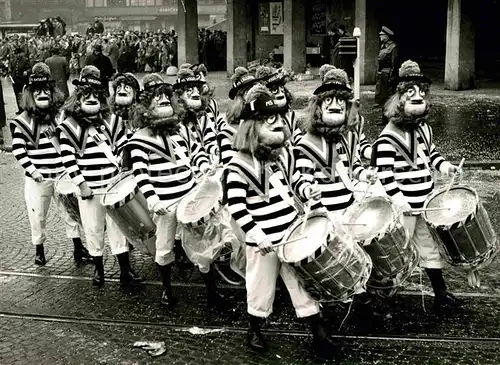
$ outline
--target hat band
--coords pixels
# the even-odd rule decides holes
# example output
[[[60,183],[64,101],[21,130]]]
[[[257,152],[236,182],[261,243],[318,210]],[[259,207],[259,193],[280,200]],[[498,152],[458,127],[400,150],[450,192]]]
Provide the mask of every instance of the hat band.
[[[233,88],[237,88],[243,84],[249,81],[255,80],[255,77],[251,75],[247,75],[245,76],[244,76],[235,82],[233,84]]]
[[[179,84],[186,83],[201,82],[201,80],[199,76],[188,76],[190,77],[182,78],[178,78],[175,82]]]
[[[158,86],[167,84],[163,81],[157,80],[153,80],[144,84],[144,89],[149,89]]]
[[[31,75],[29,79],[29,84],[38,83],[47,83],[49,82],[49,78],[46,76],[37,76]]]
[[[270,84],[282,81],[284,79],[284,75],[279,73],[278,73],[269,77],[266,81],[267,84]]]
[[[81,78],[80,81],[81,83],[85,83],[90,85],[101,86],[102,86],[102,82],[100,80],[93,78]]]

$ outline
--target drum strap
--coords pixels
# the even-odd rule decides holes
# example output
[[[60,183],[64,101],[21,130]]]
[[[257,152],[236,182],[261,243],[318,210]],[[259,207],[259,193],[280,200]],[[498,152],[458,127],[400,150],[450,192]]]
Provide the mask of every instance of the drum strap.
[[[100,137],[94,126],[90,126],[88,130],[89,130],[89,135],[93,139],[109,161],[119,169],[119,165],[117,160],[111,149],[111,147],[103,140]]]

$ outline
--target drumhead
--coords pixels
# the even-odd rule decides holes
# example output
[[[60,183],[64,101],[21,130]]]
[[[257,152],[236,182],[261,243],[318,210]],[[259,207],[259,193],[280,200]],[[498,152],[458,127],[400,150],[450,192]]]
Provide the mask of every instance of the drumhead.
[[[210,214],[213,208],[219,204],[219,200],[221,196],[221,189],[219,183],[216,181],[207,180],[204,184],[194,188],[179,204],[177,211],[177,218],[182,223],[189,223],[196,222]]]
[[[78,189],[78,187],[73,183],[71,178],[70,177],[69,173],[66,172],[59,176],[59,177],[56,183],[55,184],[55,191],[61,195],[69,195],[77,193]]]
[[[448,208],[448,210],[428,211],[424,213],[425,219],[430,223],[436,226],[447,226],[467,219],[471,214],[475,212],[478,204],[478,197],[475,191],[469,188],[463,187],[452,187],[445,195],[445,190],[439,192],[428,201],[425,208]]]
[[[106,192],[112,192],[117,194],[107,194],[103,196],[102,201],[103,205],[111,206],[126,199],[130,194],[134,192],[137,186],[133,174],[129,174],[124,176],[110,187]]]
[[[393,219],[392,203],[387,199],[382,197],[371,197],[366,199],[360,204],[356,204],[350,207],[346,212],[344,223],[349,223],[348,228],[349,232],[356,241],[363,241],[374,237],[381,232],[385,232]]]
[[[326,215],[318,215],[309,217],[303,234],[304,238],[294,242],[282,246],[283,256],[281,259],[286,262],[293,263],[297,263],[304,259],[312,256],[322,245],[326,245],[330,228],[330,221]],[[303,219],[299,219],[294,225],[289,236],[285,237],[285,241],[290,241],[300,237],[303,223]]]

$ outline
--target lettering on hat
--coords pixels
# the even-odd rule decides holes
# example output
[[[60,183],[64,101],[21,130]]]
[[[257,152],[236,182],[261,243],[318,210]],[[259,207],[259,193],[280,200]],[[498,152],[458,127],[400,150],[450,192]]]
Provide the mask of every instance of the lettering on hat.
[[[40,76],[30,75],[29,82],[30,84],[35,83],[45,83],[49,81],[49,78],[46,76]]]
[[[79,80],[83,83],[92,84],[94,85],[101,86],[102,84],[100,80],[93,78],[84,77]]]
[[[243,84],[249,81],[254,80],[255,80],[255,77],[252,75],[248,75],[249,74],[242,76],[242,77],[233,83],[233,88],[237,88]]]
[[[154,80],[147,82],[144,86],[145,90],[146,89],[159,85],[161,85],[166,84],[162,81],[160,80]]]

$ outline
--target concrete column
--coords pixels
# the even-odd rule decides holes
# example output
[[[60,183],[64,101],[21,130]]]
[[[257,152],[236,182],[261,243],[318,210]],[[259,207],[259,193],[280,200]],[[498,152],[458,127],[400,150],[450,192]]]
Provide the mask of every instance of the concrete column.
[[[472,2],[465,0],[448,0],[447,23],[446,46],[445,75],[445,89],[454,90],[461,90],[475,88],[475,35],[473,23],[471,18],[472,10]]]
[[[199,62],[198,51],[198,23],[197,0],[178,0],[178,4],[177,25],[176,30],[178,34],[178,64],[189,63],[195,64]]]
[[[306,17],[305,0],[284,0],[284,38],[283,47],[284,67],[295,72],[304,72],[306,64]]]
[[[241,66],[246,67],[247,63],[247,22],[251,21],[252,17],[247,15],[247,5],[245,0],[227,0],[227,71],[228,75],[232,75],[237,67]]]
[[[379,39],[378,35],[381,26],[376,18],[375,13],[376,0],[355,0],[355,27],[359,27],[361,31],[359,56],[360,66],[360,83],[363,85],[376,83],[377,64],[379,45]]]

